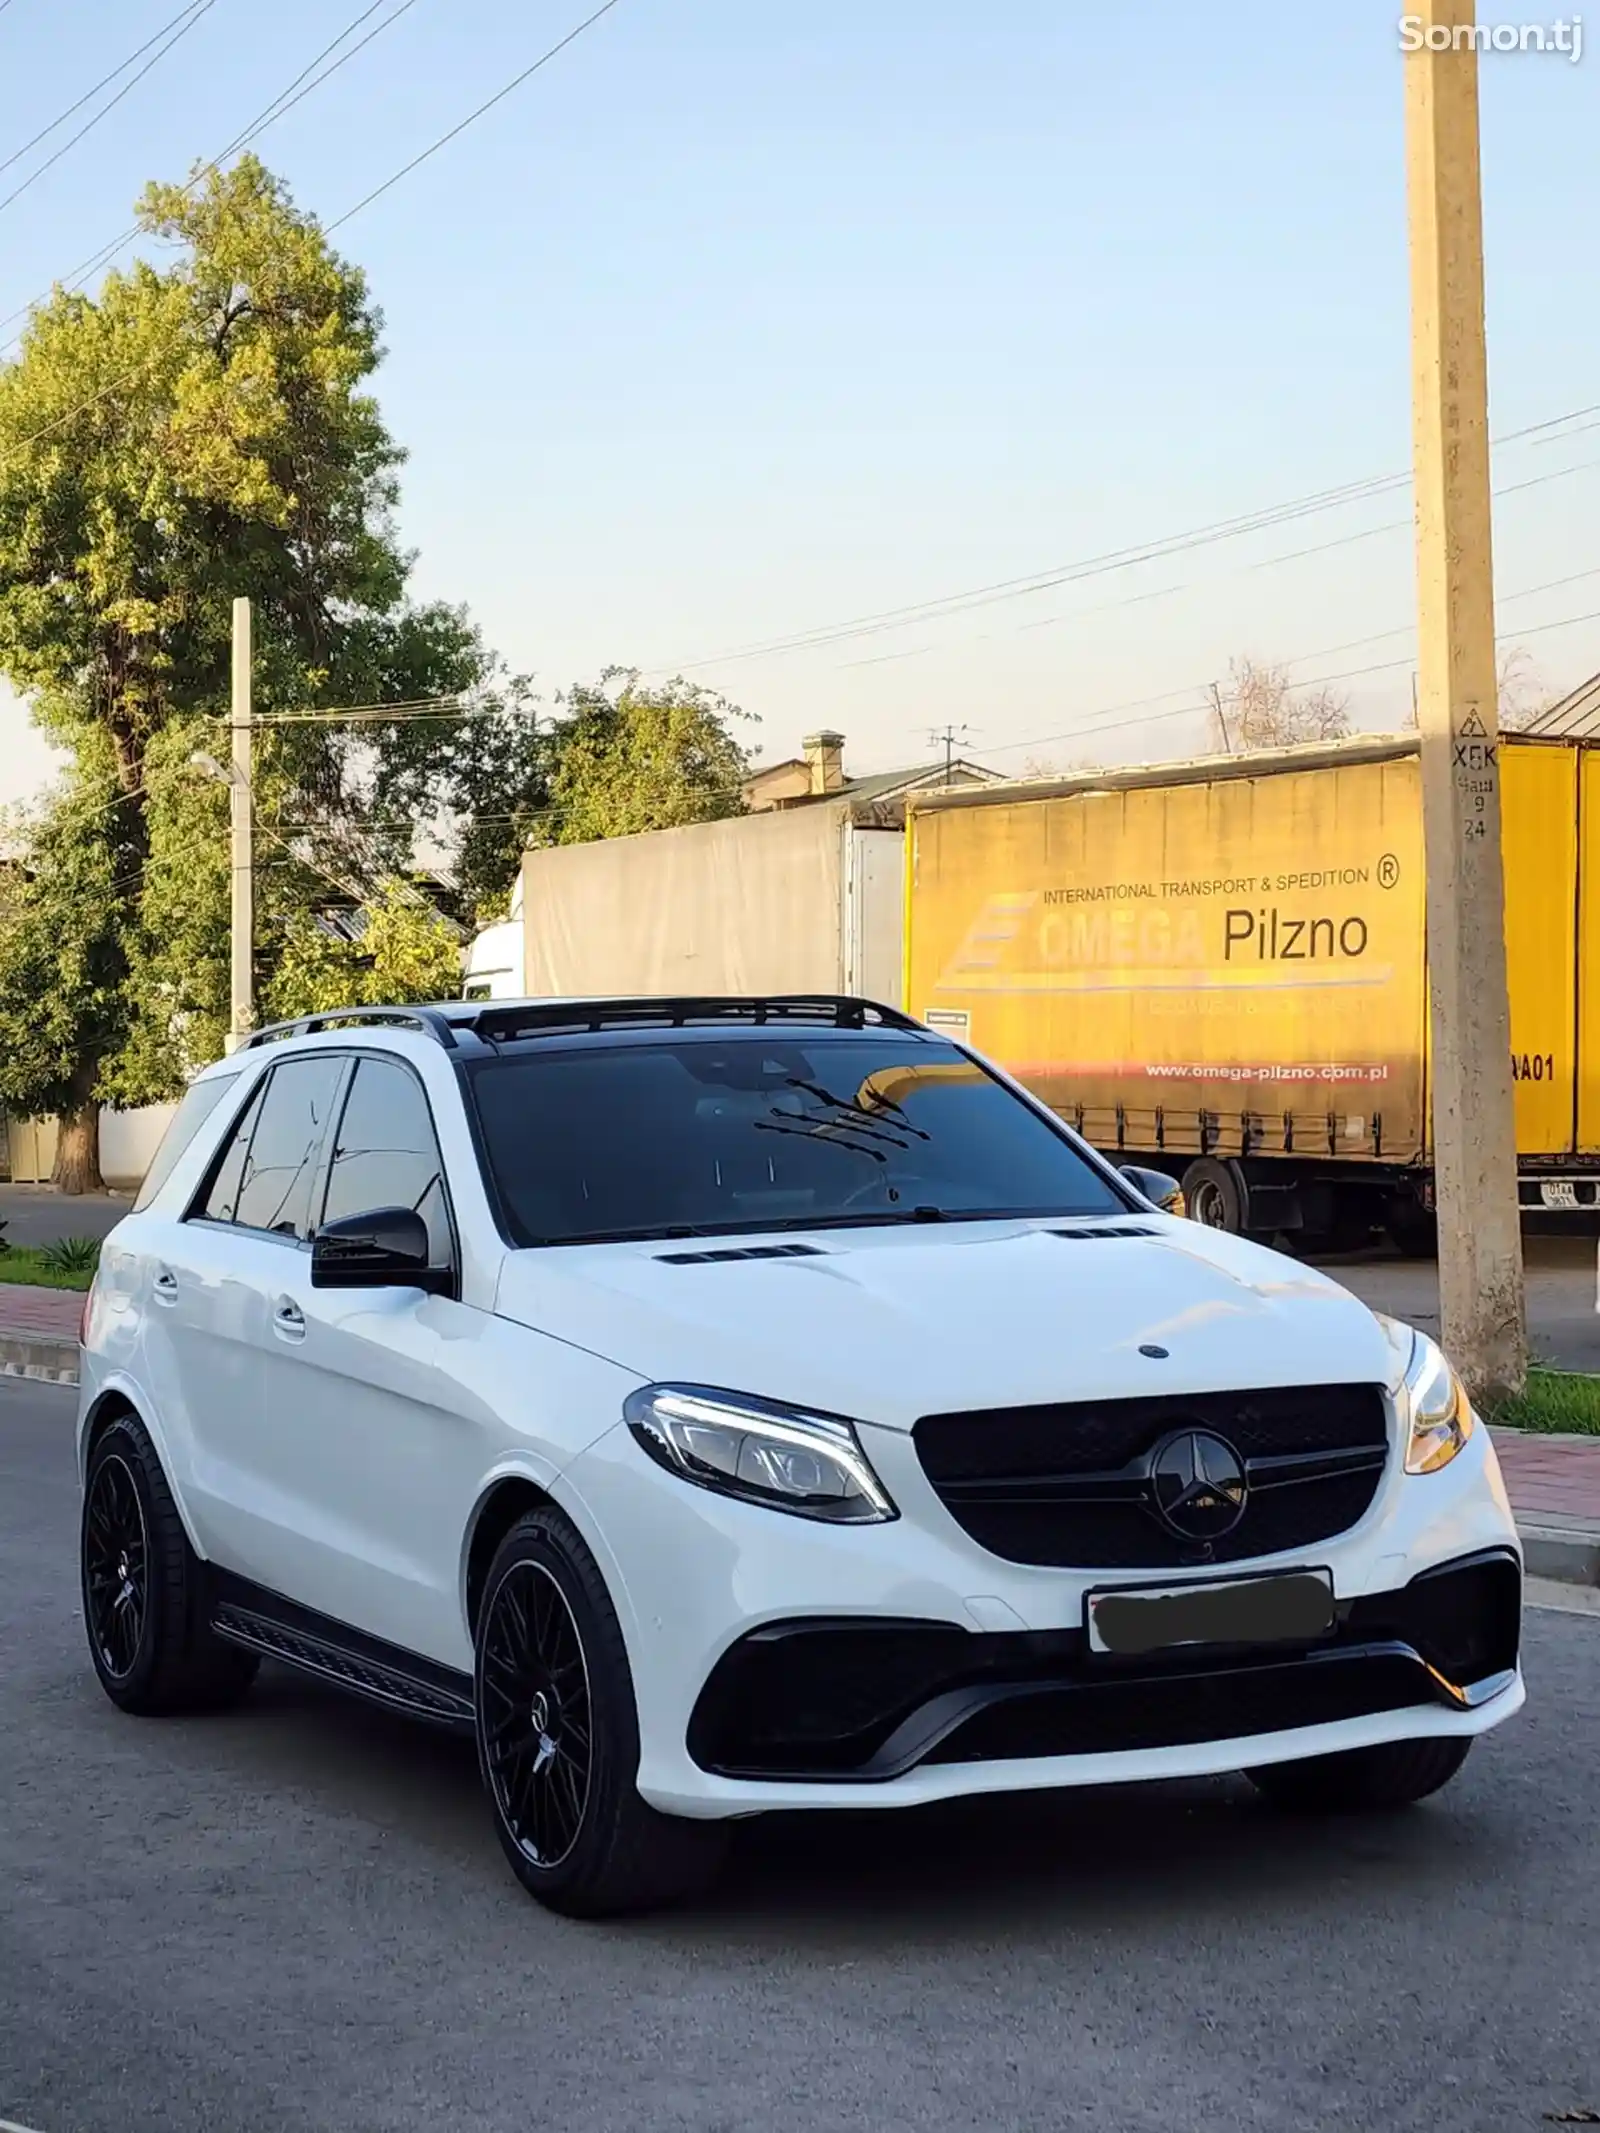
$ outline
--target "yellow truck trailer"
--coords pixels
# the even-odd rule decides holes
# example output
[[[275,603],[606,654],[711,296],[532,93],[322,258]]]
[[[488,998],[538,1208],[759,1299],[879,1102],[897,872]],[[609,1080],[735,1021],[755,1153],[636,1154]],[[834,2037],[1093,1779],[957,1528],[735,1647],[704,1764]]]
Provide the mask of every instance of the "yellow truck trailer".
[[[1306,1250],[1353,1243],[1383,1225],[1408,1249],[1426,1245],[1433,1204],[1422,807],[1416,736],[1391,734],[1236,758],[1121,769],[918,796],[907,814],[906,1007],[998,1060],[1109,1155],[1164,1170],[1181,1181],[1193,1217],[1246,1234],[1286,1233]],[[1508,957],[1520,1191],[1524,1207],[1581,1211],[1600,1205],[1600,745],[1528,738],[1500,743]]]

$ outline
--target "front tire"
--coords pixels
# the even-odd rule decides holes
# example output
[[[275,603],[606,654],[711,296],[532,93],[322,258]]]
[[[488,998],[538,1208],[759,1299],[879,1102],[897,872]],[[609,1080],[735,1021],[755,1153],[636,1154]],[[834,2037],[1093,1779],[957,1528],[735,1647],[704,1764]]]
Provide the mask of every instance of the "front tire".
[[[94,1666],[104,1692],[123,1711],[137,1715],[166,1715],[227,1707],[245,1694],[258,1671],[257,1658],[220,1640],[211,1629],[203,1568],[191,1547],[158,1457],[146,1431],[132,1414],[123,1414],[97,1439],[88,1461],[80,1536],[80,1577],[85,1622]]]
[[[1470,1738],[1435,1737],[1376,1745],[1354,1751],[1260,1767],[1244,1773],[1257,1790],[1273,1804],[1291,1812],[1327,1814],[1394,1811],[1417,1803],[1442,1789],[1462,1768],[1472,1744]]]
[[[475,1716],[480,1769],[502,1848],[523,1886],[546,1907],[572,1917],[595,1918],[658,1908],[690,1894],[713,1878],[725,1843],[720,1826],[664,1816],[646,1805],[636,1789],[639,1743],[636,1702],[621,1628],[598,1568],[581,1539],[559,1512],[545,1507],[520,1519],[501,1544],[490,1567],[476,1631]]]

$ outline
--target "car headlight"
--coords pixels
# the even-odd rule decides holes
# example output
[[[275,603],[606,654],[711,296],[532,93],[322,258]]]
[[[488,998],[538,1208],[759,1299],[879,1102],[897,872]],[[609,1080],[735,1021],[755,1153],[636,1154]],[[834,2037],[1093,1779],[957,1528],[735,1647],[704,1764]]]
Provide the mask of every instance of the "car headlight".
[[[689,1385],[654,1385],[638,1389],[624,1402],[624,1416],[635,1439],[655,1461],[684,1480],[742,1500],[797,1515],[837,1523],[878,1523],[897,1518],[897,1510],[873,1471],[848,1421],[804,1412],[752,1397]]]
[[[1396,1392],[1407,1434],[1404,1468],[1409,1475],[1433,1473],[1449,1464],[1463,1448],[1474,1429],[1474,1415],[1465,1388],[1440,1348],[1428,1336],[1390,1319],[1381,1319],[1392,1344],[1407,1360]]]

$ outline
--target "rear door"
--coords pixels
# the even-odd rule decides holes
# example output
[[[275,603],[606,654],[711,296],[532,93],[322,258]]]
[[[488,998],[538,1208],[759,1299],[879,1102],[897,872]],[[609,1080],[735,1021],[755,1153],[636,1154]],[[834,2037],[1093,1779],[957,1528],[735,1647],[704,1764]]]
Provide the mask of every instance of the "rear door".
[[[118,1363],[132,1355],[133,1374],[146,1390],[151,1427],[181,1501],[189,1510],[195,1453],[196,1341],[207,1337],[214,1294],[213,1256],[209,1239],[185,1219],[185,1198],[163,1205],[167,1183],[209,1124],[207,1138],[233,1145],[242,1123],[247,1137],[260,1084],[253,1071],[209,1075],[189,1088],[141,1185],[130,1215],[107,1246],[96,1286],[100,1344]],[[203,1407],[211,1404],[203,1370],[198,1391]]]

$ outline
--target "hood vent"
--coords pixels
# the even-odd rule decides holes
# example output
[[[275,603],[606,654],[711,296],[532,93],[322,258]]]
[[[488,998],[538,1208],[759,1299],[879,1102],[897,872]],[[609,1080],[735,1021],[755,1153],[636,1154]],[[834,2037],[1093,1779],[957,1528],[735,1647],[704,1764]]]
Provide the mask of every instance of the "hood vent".
[[[746,1246],[668,1253],[655,1255],[658,1263],[674,1265],[696,1265],[748,1260],[770,1260],[824,1255],[818,1247],[803,1243]]]
[[[1161,1233],[1147,1225],[1129,1224],[1107,1225],[1060,1230],[1050,1230],[1047,1234],[1066,1241],[1125,1238],[1146,1238],[1156,1236]]]

